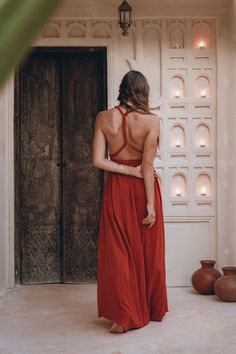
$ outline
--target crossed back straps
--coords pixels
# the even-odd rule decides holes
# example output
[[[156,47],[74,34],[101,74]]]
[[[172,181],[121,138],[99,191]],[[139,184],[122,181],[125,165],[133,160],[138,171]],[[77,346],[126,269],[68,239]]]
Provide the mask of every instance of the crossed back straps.
[[[126,111],[125,113],[119,108],[121,107],[116,106],[115,107],[122,115],[122,129],[124,140],[124,141],[122,145],[115,153],[109,155],[111,156],[112,158],[119,154],[125,147],[125,146],[129,146],[130,147],[134,150],[140,153],[144,152],[143,151],[138,149],[128,142],[127,136],[127,132],[126,125],[127,127],[126,120],[127,114],[131,111]]]

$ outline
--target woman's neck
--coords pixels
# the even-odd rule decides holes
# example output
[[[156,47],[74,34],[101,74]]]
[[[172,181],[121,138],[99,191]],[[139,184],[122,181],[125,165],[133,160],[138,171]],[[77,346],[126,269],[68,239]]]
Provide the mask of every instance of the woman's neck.
[[[135,111],[141,114],[153,114],[149,112],[146,112],[137,108],[132,105],[132,102],[128,101],[127,103],[122,103],[121,101],[120,106],[125,108],[127,110],[131,111]]]

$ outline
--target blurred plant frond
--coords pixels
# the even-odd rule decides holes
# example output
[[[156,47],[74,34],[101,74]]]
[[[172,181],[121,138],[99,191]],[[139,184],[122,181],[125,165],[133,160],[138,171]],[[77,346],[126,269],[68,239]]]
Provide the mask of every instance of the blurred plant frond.
[[[30,45],[40,32],[46,21],[52,14],[61,1],[62,0],[0,0],[0,87],[3,85],[8,77],[17,65],[20,64],[30,49]]]

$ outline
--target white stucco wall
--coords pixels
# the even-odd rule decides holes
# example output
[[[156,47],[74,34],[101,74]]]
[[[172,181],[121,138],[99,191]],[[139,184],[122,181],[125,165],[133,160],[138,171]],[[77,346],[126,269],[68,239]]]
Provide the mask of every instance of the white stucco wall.
[[[14,204],[14,155],[13,148],[14,150],[13,139],[13,115],[14,111],[13,102],[13,75],[0,92],[0,197],[0,273],[0,295],[6,287],[11,287],[14,283],[14,257],[12,257],[12,252],[14,248],[14,208],[12,207]]]
[[[229,53],[230,63],[229,70],[231,75],[229,79],[229,103],[230,101],[229,110],[230,119],[229,132],[230,130],[229,139],[229,159],[228,163],[229,173],[229,188],[231,193],[229,200],[229,240],[230,248],[229,259],[229,263],[235,266],[236,264],[236,0],[232,0],[230,6],[229,16],[230,20],[229,24],[230,26],[230,55]]]
[[[151,17],[155,16],[160,17],[196,17],[201,16],[205,17],[214,16],[218,14],[222,14],[222,10],[226,9],[228,5],[228,0],[199,0],[197,1],[191,0],[128,0],[133,9],[135,17]],[[86,17],[84,18],[99,17],[103,18],[110,17],[117,18],[117,9],[123,0],[81,0],[78,7],[78,0],[64,0],[54,15],[60,17]]]
[[[5,245],[6,227],[5,218],[6,220],[5,199],[5,194],[2,194],[0,200],[0,220],[1,218],[0,225],[0,294],[3,287],[4,289],[5,280],[4,275],[5,277]],[[5,124],[4,116],[3,114],[5,106],[4,98],[4,94],[5,93],[1,92],[0,97],[0,124],[1,128],[0,133],[0,167],[1,165],[0,172],[0,180],[4,190],[5,190],[5,144],[6,144],[3,134],[4,130],[6,129]]]

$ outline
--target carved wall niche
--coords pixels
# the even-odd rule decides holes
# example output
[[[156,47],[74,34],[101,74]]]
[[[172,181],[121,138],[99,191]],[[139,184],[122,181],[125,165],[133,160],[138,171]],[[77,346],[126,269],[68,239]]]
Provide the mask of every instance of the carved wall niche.
[[[203,49],[207,49],[215,47],[215,36],[214,31],[213,24],[214,23],[209,20],[193,20],[192,33],[192,44],[194,49]]]
[[[202,123],[197,126],[195,136],[195,147],[198,148],[206,148],[210,147],[211,143],[210,142],[210,130],[207,124]]]
[[[174,124],[172,128],[171,127],[170,140],[170,146],[173,148],[181,148],[185,147],[185,131],[183,126],[179,124]]]
[[[211,177],[206,173],[201,173],[197,176],[196,183],[196,192],[195,192],[197,196],[211,196],[212,194],[212,188]]]
[[[184,78],[180,75],[175,74],[171,79],[170,82],[169,92],[170,98],[181,98],[185,97],[185,83]]]
[[[72,23],[68,25],[67,30],[68,37],[73,38],[85,38],[86,36],[86,27],[83,25],[79,23]]]
[[[176,22],[169,27],[169,33],[168,31],[169,39],[169,48],[172,49],[180,49],[185,48],[184,29],[183,25],[177,22]]]
[[[177,173],[172,177],[171,184],[171,196],[173,197],[186,196],[186,176],[182,173]]]
[[[60,23],[58,23],[54,21],[48,21],[46,26],[44,28],[41,36],[44,38],[57,38],[61,37],[61,28]]]
[[[210,80],[208,76],[201,74],[197,76],[195,80],[194,91],[194,97],[199,98],[209,98],[210,96]]]
[[[103,22],[98,22],[100,23],[96,23],[92,28],[92,36],[95,38],[111,38],[112,34],[111,28],[110,24]]]

